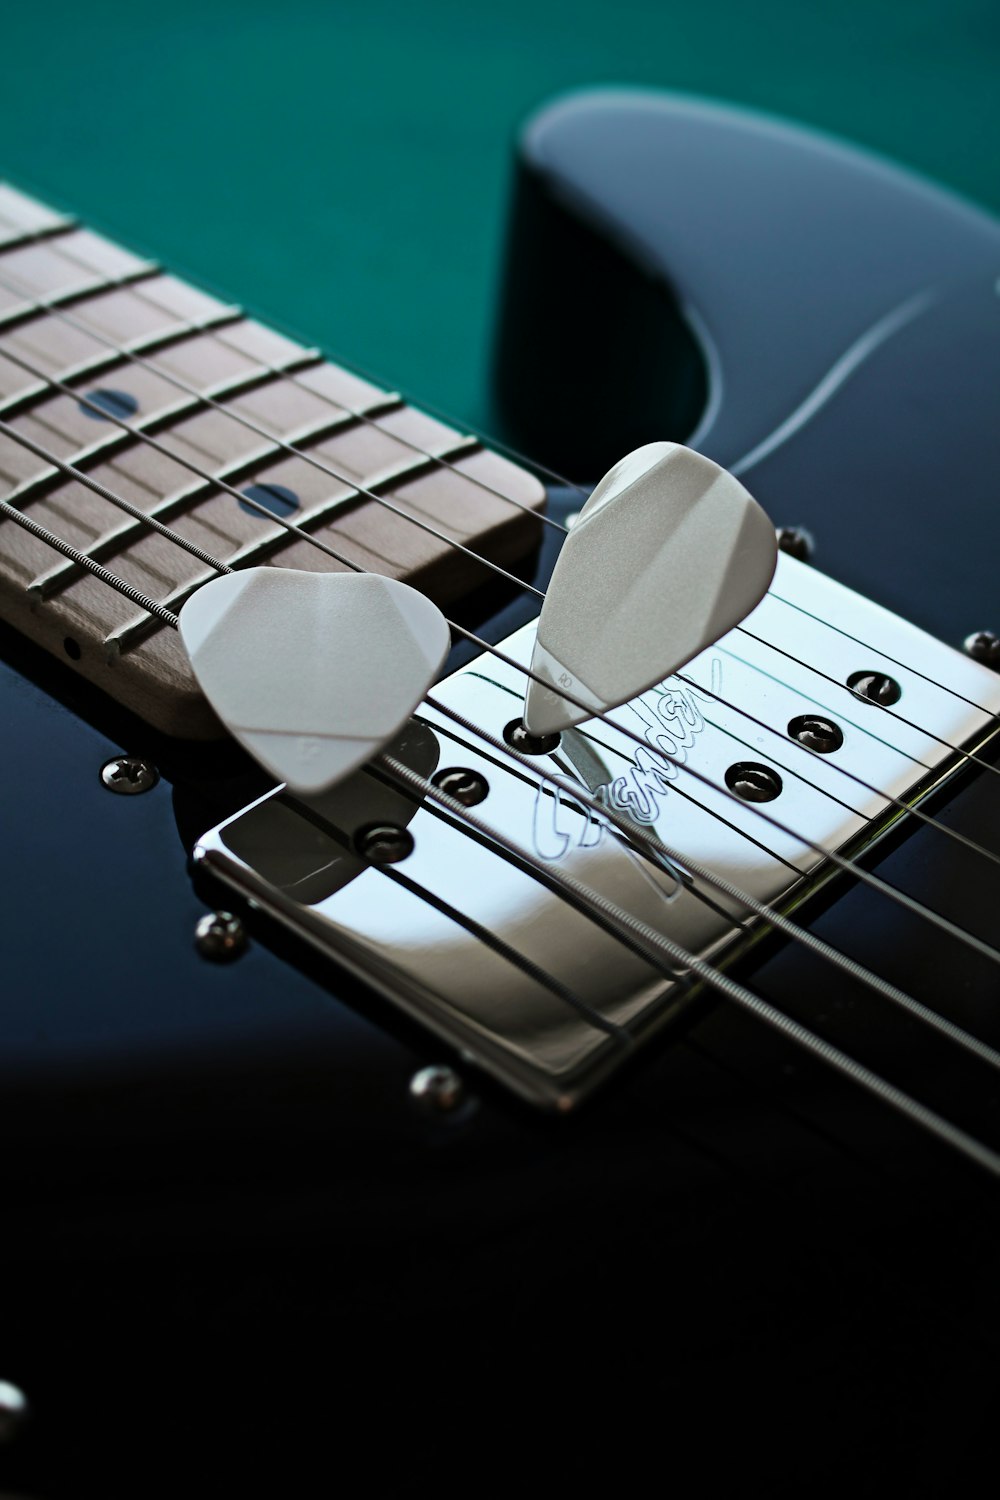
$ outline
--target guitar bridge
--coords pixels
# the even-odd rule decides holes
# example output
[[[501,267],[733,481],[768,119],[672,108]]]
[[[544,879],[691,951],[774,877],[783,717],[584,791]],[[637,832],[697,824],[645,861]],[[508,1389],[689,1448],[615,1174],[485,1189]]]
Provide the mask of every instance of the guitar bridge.
[[[997,731],[1000,678],[911,625],[783,554],[770,592],[748,619],[676,675],[607,717],[564,732],[558,744],[526,758],[518,727],[534,634],[530,625],[440,683],[384,758],[309,804],[278,788],[204,835],[194,859],[232,891],[383,994],[469,1060],[533,1103],[565,1111],[594,1089],[652,1032],[677,1018],[700,988],[691,960],[727,966],[769,927],[768,913],[785,917],[973,757]],[[674,960],[621,937],[570,896],[574,885],[670,941]],[[446,805],[428,793],[429,786],[452,796]]]

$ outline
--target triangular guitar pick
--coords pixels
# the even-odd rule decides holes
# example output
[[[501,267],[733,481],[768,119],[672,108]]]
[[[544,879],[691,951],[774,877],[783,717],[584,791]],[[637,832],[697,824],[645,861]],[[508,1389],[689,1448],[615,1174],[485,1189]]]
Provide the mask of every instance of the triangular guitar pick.
[[[525,727],[535,736],[555,733],[631,700],[678,669],[742,620],[762,598],[773,577],[778,554],[774,524],[738,480],[712,461],[681,445],[660,441],[640,447],[617,463],[595,488],[563,546],[539,618],[531,670],[552,687],[529,681],[524,712]],[[559,694],[561,689],[587,705],[579,708]]]
[[[303,796],[325,791],[380,751],[402,727],[437,676],[450,645],[450,629],[438,608],[414,588],[376,574],[325,574],[261,566],[223,576],[200,587],[182,607],[179,629],[200,687],[223,723],[268,772]]]

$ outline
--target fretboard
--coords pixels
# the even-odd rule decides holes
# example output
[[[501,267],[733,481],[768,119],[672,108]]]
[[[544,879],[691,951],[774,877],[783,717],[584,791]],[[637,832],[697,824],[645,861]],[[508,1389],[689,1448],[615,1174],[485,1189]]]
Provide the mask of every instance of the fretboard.
[[[191,738],[220,732],[198,689],[176,631],[163,622],[219,568],[264,565],[331,572],[356,567],[407,580],[444,604],[489,578],[488,571],[454,543],[502,565],[514,561],[535,541],[545,491],[532,475],[388,392],[11,189],[0,184],[0,499],[37,524],[30,532],[0,509],[0,616],[158,727]],[[142,605],[54,545],[54,538],[134,590]]]

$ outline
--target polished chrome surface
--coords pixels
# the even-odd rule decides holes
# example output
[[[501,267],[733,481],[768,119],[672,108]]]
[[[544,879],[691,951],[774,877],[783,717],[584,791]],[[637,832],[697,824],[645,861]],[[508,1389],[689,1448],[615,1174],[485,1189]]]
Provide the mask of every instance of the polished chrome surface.
[[[968,759],[951,747],[978,745],[993,732],[1000,707],[1000,681],[992,672],[783,554],[772,590],[748,620],[672,678],[609,717],[565,732],[551,753],[520,761],[467,732],[427,702],[387,752],[425,779],[454,766],[483,779],[489,789],[475,816],[525,851],[521,864],[428,801],[422,803],[370,767],[308,805],[277,789],[206,835],[194,853],[201,866],[392,999],[475,1063],[536,1104],[569,1108],[629,1054],[631,1042],[678,1014],[693,990],[682,970],[670,975],[619,941],[532,872],[561,871],[700,957],[725,964],[761,927],[750,911],[683,868],[687,857],[752,897],[787,913],[831,873],[825,853],[857,851],[905,814],[891,797],[911,805]],[[442,682],[431,696],[500,742],[523,703],[524,673],[487,653]],[[579,782],[599,801],[675,851],[655,865],[629,845],[600,814],[543,780],[535,766]],[[358,836],[371,826],[408,830],[414,850],[397,864],[375,867],[358,855]],[[802,716],[817,716],[843,736],[835,751],[815,754],[788,732]],[[858,697],[846,683],[860,672],[892,676],[902,695],[891,709]],[[725,789],[750,764],[778,794],[763,806]],[[525,665],[532,655],[533,626],[502,643],[504,654]]]

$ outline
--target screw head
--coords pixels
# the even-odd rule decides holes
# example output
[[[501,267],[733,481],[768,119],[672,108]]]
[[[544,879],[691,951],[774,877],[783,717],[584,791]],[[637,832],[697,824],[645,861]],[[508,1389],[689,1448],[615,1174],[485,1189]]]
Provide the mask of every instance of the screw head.
[[[520,718],[509,722],[504,728],[503,737],[506,743],[513,749],[524,755],[542,755],[551,753],[560,746],[561,734],[534,735],[529,732]]]
[[[744,800],[755,803],[773,801],[781,792],[783,783],[778,773],[772,768],[758,763],[740,762],[729,767],[725,774],[725,781],[728,788]]]
[[[0,1379],[0,1444],[10,1441],[22,1427],[29,1413],[28,1401],[23,1392],[14,1384]]]
[[[360,856],[374,864],[387,864],[400,862],[408,857],[414,849],[414,838],[404,826],[388,823],[378,823],[365,826],[357,831],[354,842]]]
[[[247,946],[247,935],[243,922],[231,912],[219,911],[204,915],[198,922],[195,929],[195,946],[201,956],[213,962],[228,962],[240,956]]]
[[[469,807],[476,805],[484,800],[488,794],[489,786],[485,777],[472,769],[460,768],[447,768],[437,772],[432,778],[433,785],[449,795],[464,806]]]
[[[804,528],[796,526],[785,526],[777,529],[777,543],[779,550],[805,563],[811,562],[815,549],[814,540],[810,532]]]
[[[431,1114],[441,1115],[451,1114],[460,1108],[466,1097],[465,1085],[459,1075],[450,1066],[436,1065],[422,1068],[411,1078],[409,1086],[410,1097],[422,1109]]]
[[[120,795],[132,796],[148,791],[156,785],[160,775],[151,763],[137,756],[119,755],[107,760],[100,769],[101,781],[106,788]]]
[[[1000,669],[1000,636],[990,631],[977,631],[966,637],[963,643],[963,649],[971,658],[991,668]]]
[[[889,706],[897,702],[902,695],[902,690],[897,682],[885,673],[869,670],[852,673],[847,680],[847,685],[858,698],[883,706]]]
[[[820,715],[806,714],[792,719],[787,726],[789,736],[808,749],[824,754],[832,753],[843,745],[843,733],[833,721]]]

